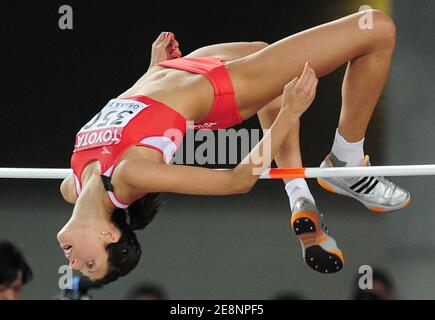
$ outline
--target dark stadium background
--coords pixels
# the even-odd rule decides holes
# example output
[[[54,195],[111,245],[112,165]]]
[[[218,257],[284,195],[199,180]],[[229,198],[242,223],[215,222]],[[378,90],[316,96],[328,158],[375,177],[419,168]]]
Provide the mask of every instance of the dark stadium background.
[[[363,3],[391,12],[398,26],[398,47],[389,83],[367,135],[366,150],[376,165],[434,163],[435,155],[432,146],[434,134],[434,97],[433,82],[435,59],[435,2],[430,0],[372,1],[222,1],[206,2],[120,1],[116,2],[78,1],[22,2],[2,1],[0,5],[0,68],[1,140],[0,167],[68,167],[76,131],[110,100],[134,83],[147,70],[151,44],[161,31],[175,32],[184,53],[209,44],[236,41],[265,41],[271,43],[286,36],[357,11]],[[144,251],[141,264],[130,276],[94,294],[98,298],[122,299],[133,284],[149,280],[166,288],[172,299],[268,299],[283,291],[297,292],[309,298],[337,299],[346,298],[360,266],[366,264],[383,267],[393,275],[403,298],[427,298],[435,295],[435,280],[431,271],[435,265],[433,222],[433,177],[394,179],[414,192],[414,204],[397,215],[375,216],[353,201],[328,194],[311,182],[312,190],[332,232],[346,254],[346,266],[342,273],[329,276],[315,274],[303,264],[299,244],[288,228],[289,210],[282,183],[277,181],[260,182],[249,195],[226,197],[195,197],[165,195],[166,206],[153,224],[140,236]],[[25,288],[25,299],[51,298],[57,293],[58,269],[65,261],[55,239],[56,233],[68,219],[73,208],[63,201],[58,190],[60,181],[0,180],[0,239],[9,238],[22,248],[35,272],[35,280]],[[317,166],[330,149],[339,115],[341,80],[345,69],[341,68],[321,81],[316,101],[302,119],[302,148],[305,166]],[[64,4],[71,5],[74,15],[74,30],[60,30],[58,8]],[[254,117],[244,125],[250,128],[259,128],[258,120]]]

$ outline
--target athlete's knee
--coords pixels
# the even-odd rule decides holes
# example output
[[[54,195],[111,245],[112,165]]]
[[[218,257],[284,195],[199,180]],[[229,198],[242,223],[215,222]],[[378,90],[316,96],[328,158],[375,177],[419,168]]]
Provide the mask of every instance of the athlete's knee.
[[[384,47],[390,48],[394,48],[396,43],[396,39],[397,29],[395,24],[392,18],[384,12],[379,10],[372,9],[365,12],[371,15],[374,26],[373,26],[378,35],[380,40],[380,44]]]

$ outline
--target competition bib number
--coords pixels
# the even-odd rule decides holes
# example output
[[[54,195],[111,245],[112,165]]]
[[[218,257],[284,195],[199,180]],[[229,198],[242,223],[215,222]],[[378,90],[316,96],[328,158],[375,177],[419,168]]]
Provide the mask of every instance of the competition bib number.
[[[112,99],[107,105],[84,126],[81,128],[76,137],[75,151],[78,151],[103,146],[111,145],[119,143],[121,139],[123,129],[127,124],[143,110],[150,106],[148,105],[134,100]]]

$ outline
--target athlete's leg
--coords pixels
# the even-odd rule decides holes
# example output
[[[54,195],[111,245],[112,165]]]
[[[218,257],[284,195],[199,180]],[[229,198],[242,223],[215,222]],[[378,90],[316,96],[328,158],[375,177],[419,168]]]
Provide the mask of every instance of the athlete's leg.
[[[286,179],[284,181],[286,185],[286,190],[289,196],[292,213],[291,226],[301,242],[303,250],[303,256],[308,265],[318,272],[328,273],[333,273],[339,271],[343,264],[343,256],[341,252],[337,247],[334,239],[325,233],[321,217],[314,204],[314,200],[305,181],[301,179],[291,181]],[[240,58],[258,51],[267,46],[267,43],[256,42],[254,43],[232,43],[215,45],[199,49],[188,56],[198,57],[211,56],[222,58],[228,62]],[[281,147],[280,152],[275,158],[278,167],[302,167],[301,155],[299,145],[299,122],[290,129],[287,139]],[[263,129],[269,129],[280,110],[282,97],[278,97],[269,103],[258,112],[261,125]]]
[[[282,145],[279,153],[275,156],[275,161],[278,167],[285,168],[298,168],[302,167],[302,160],[300,150],[299,133],[300,127],[299,122],[291,128],[288,134],[287,138]],[[269,129],[272,125],[280,110],[282,97],[278,97],[271,102],[263,108],[258,112],[260,123],[263,129]],[[287,184],[290,180],[285,178],[284,183]]]
[[[310,267],[319,272],[326,273],[334,273],[340,271],[343,265],[344,261],[343,255],[333,238],[326,232],[322,217],[317,208],[313,197],[304,179],[284,180],[286,186],[286,190],[289,197],[292,215],[290,225],[294,232],[299,238],[303,251],[303,256],[305,261]],[[290,129],[286,140],[282,145],[279,152],[275,157],[275,161],[278,167],[285,168],[289,168],[302,167],[302,162],[299,141],[299,122]],[[279,97],[260,110],[258,114],[263,129],[267,129],[271,127],[281,107],[281,97]]]
[[[270,44],[260,41],[255,41],[253,42],[237,42],[216,44],[200,48],[185,56],[188,57],[217,57],[229,62],[248,56],[261,50],[265,48]]]
[[[228,64],[228,69],[232,77],[236,92],[237,101],[243,118],[248,118],[256,113],[267,103],[281,94],[283,86],[290,80],[300,74],[305,62],[309,61],[319,77],[323,76],[333,71],[338,67],[350,61],[346,74],[343,86],[343,111],[340,120],[339,129],[341,133],[349,142],[361,140],[364,136],[369,121],[385,83],[389,71],[391,58],[395,44],[395,26],[391,19],[380,11],[364,11],[286,38],[256,53]],[[372,14],[374,23],[373,28],[364,30],[360,28],[360,19],[367,14]]]
[[[365,11],[304,32],[280,41],[256,53],[228,64],[228,68],[233,80],[242,117],[248,117],[262,107],[264,101],[269,101],[271,97],[279,95],[285,82],[297,76],[305,61],[310,61],[319,76],[326,74],[345,62],[349,61],[342,89],[343,98],[342,111],[337,133],[332,152],[322,164],[322,167],[370,165],[367,159],[359,161],[363,156],[363,141],[367,127],[387,78],[395,45],[395,26],[391,19],[380,11]],[[384,178],[361,177],[352,179],[338,178],[319,179],[319,183],[328,190],[354,198],[370,209],[376,212],[389,212],[406,207],[410,202],[410,193]],[[374,24],[372,29],[360,29],[360,19],[372,13]],[[339,151],[342,153],[339,157],[335,154]]]

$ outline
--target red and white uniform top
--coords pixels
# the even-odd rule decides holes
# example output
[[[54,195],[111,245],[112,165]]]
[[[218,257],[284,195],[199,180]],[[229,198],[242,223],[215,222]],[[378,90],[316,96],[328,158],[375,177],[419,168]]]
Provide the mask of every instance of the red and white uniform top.
[[[77,133],[75,147],[71,162],[74,175],[76,193],[79,195],[81,191],[81,175],[85,167],[92,161],[99,161],[103,178],[107,176],[105,187],[113,204],[120,208],[125,208],[129,205],[119,201],[111,189],[110,178],[122,154],[131,146],[144,146],[160,151],[167,163],[171,161],[185,134],[187,122],[183,116],[169,106],[145,96],[135,96],[123,99],[113,99]],[[217,130],[231,127],[243,122],[236,101],[234,89],[230,76],[222,60],[214,57],[206,57],[204,58],[182,58],[164,61],[158,66],[176,69],[203,75],[209,80],[214,90],[214,101],[210,112],[205,119],[194,125],[192,129],[202,129]]]
[[[71,160],[71,167],[73,171],[76,192],[79,196],[82,189],[81,176],[84,169],[92,160],[100,163],[102,175],[110,178],[122,154],[131,146],[142,146],[151,148],[161,152],[166,163],[170,162],[183,139],[186,129],[186,119],[176,111],[164,104],[145,96],[135,96],[123,99],[113,99],[108,102],[105,107],[86,124],[76,135],[75,146]],[[121,208],[126,208],[130,205],[117,199],[112,190],[107,192],[114,206]]]

